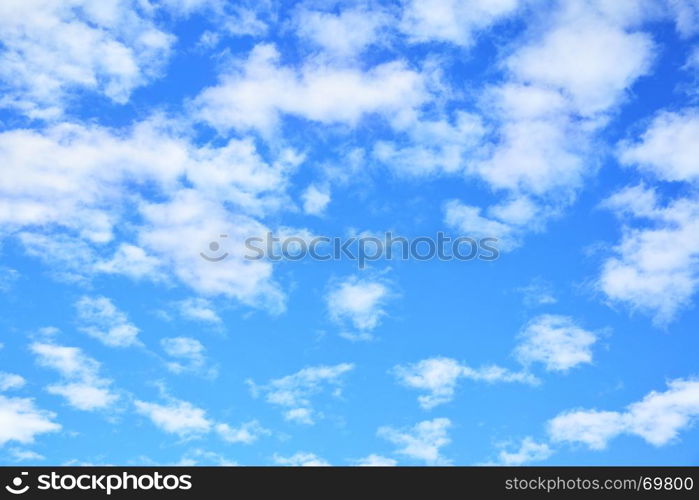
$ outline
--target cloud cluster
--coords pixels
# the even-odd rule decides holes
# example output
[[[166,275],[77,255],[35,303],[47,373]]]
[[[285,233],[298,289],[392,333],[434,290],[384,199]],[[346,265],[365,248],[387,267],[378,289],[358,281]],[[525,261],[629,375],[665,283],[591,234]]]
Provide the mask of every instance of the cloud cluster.
[[[274,379],[263,385],[257,385],[251,380],[247,380],[253,396],[262,395],[268,403],[284,408],[284,419],[294,422],[309,425],[314,424],[318,414],[312,407],[311,398],[320,393],[327,387],[333,388],[333,395],[339,395],[345,374],[353,370],[355,365],[348,363],[342,363],[334,366],[313,366],[304,368],[297,372],[278,379]]]
[[[49,393],[62,396],[67,400],[68,404],[77,409],[88,411],[108,408],[114,404],[119,396],[111,389],[112,381],[100,376],[100,363],[87,355],[80,348],[63,346],[52,343],[42,342],[35,342],[30,345],[30,349],[36,357],[36,361],[40,365],[57,371],[63,379],[61,383],[49,385],[46,389]]]
[[[562,413],[548,422],[548,431],[553,442],[583,443],[592,449],[600,450],[605,448],[610,440],[622,434],[637,435],[654,446],[662,446],[674,440],[681,431],[690,427],[699,415],[699,381],[692,379],[675,379],[668,382],[668,388],[663,392],[652,391],[641,400],[628,405],[624,411],[574,410]]]

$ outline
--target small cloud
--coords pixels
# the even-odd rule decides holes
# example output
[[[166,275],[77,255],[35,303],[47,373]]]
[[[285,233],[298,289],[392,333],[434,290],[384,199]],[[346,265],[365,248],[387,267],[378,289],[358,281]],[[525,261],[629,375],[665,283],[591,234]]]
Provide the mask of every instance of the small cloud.
[[[382,467],[389,466],[396,466],[398,462],[394,459],[375,454],[372,454],[360,459],[355,461],[354,465],[359,466],[378,466]]]
[[[270,435],[272,432],[265,428],[256,420],[251,420],[253,421],[246,422],[237,427],[233,427],[225,423],[217,424],[215,430],[223,440],[229,443],[235,443],[250,444],[256,441],[261,437]]]
[[[94,359],[84,354],[80,348],[63,346],[45,342],[35,342],[29,347],[36,357],[37,363],[41,366],[55,370],[60,374],[63,380],[59,383],[47,386],[46,390],[50,393],[64,397],[71,406],[79,410],[90,411],[108,408],[119,398],[111,389],[112,381],[99,375],[100,363]]]
[[[354,368],[353,364],[344,363],[332,366],[319,366],[307,367],[293,374],[277,379],[272,380],[263,386],[258,386],[251,380],[247,381],[254,397],[262,393],[268,403],[286,408],[284,412],[284,418],[288,420],[309,425],[315,423],[316,412],[312,408],[311,398],[321,393],[328,387],[332,387],[336,389],[333,395],[338,396],[343,380],[343,376]]]
[[[330,466],[330,463],[312,453],[302,452],[298,452],[290,457],[285,457],[275,454],[273,458],[274,462],[279,465],[290,466]]]
[[[426,359],[413,364],[394,366],[393,373],[401,384],[411,388],[425,391],[429,394],[418,396],[418,402],[422,408],[428,410],[445,403],[452,401],[458,382],[462,379],[467,379],[489,383],[514,383],[535,384],[539,382],[537,378],[526,372],[513,372],[496,365],[485,366],[475,369],[450,358],[440,357]]]
[[[219,324],[223,322],[208,300],[200,298],[191,298],[178,303],[178,308],[181,315],[183,317],[191,320]]]
[[[499,453],[499,463],[506,466],[521,465],[545,460],[553,454],[553,450],[545,443],[538,443],[530,437],[526,437],[520,444],[519,448],[516,451],[510,452],[503,450]]]
[[[26,380],[22,376],[15,374],[4,372],[0,372],[0,391],[5,391],[9,390],[18,389],[22,387],[26,384]]]
[[[303,209],[306,214],[313,215],[322,215],[324,212],[331,199],[329,191],[327,188],[320,188],[315,185],[310,185],[304,192],[301,197],[303,202]]]
[[[212,427],[212,423],[206,416],[205,410],[194,406],[190,402],[172,399],[168,404],[160,404],[147,402],[136,400],[135,405],[137,412],[147,417],[159,428],[165,432],[177,435],[182,438],[189,438],[208,433]]]
[[[394,295],[386,282],[375,279],[362,279],[351,275],[343,281],[333,284],[326,298],[327,306],[331,319],[342,326],[347,321],[360,333],[354,334],[345,332],[343,336],[352,340],[371,340],[371,331],[379,326],[382,317],[386,316],[385,303]]]
[[[83,296],[76,304],[79,320],[81,324],[80,330],[96,338],[109,347],[124,347],[140,345],[138,338],[139,329],[129,322],[126,315],[114,306],[110,299],[101,296],[95,297]]]
[[[200,373],[210,377],[215,377],[217,373],[216,367],[212,367],[207,370],[206,364],[205,348],[199,341],[193,338],[185,337],[161,338],[161,346],[167,355],[177,360],[166,363],[168,369],[174,373],[180,373],[187,372]]]
[[[452,424],[448,418],[435,418],[437,419],[423,421],[408,429],[398,429],[388,426],[379,428],[377,434],[381,437],[400,447],[395,452],[414,459],[423,461],[429,465],[446,465],[450,461],[440,455],[440,449],[452,442],[448,436],[448,430]]]
[[[522,342],[515,348],[515,356],[523,365],[528,366],[534,363],[542,363],[547,371],[566,371],[578,365],[592,362],[592,346],[597,340],[597,335],[578,326],[569,317],[553,315],[542,315],[533,319],[524,329],[520,335]]]

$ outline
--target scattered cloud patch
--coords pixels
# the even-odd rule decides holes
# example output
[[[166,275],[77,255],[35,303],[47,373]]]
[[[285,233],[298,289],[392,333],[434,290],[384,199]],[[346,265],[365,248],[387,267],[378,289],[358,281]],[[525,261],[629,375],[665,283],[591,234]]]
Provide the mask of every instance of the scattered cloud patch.
[[[277,379],[272,380],[264,385],[257,385],[251,380],[247,380],[253,396],[262,395],[268,403],[284,408],[284,418],[290,421],[310,425],[314,423],[317,414],[312,407],[311,398],[321,393],[328,388],[334,388],[333,394],[337,395],[342,386],[344,376],[354,369],[354,365],[349,363],[343,363],[332,366],[319,366],[307,367],[293,374]]]
[[[60,431],[61,425],[55,422],[55,413],[37,408],[33,400],[28,398],[9,398],[0,394],[0,446],[12,440],[23,444],[32,443],[37,435]]]
[[[68,404],[79,410],[90,411],[108,408],[116,402],[118,396],[111,388],[112,381],[100,376],[100,363],[85,354],[80,348],[63,346],[51,343],[35,342],[30,347],[39,365],[55,370],[61,375],[62,379],[61,383],[49,385],[46,389],[49,393],[62,396],[67,400]]]
[[[89,335],[96,338],[106,345],[112,347],[124,347],[140,345],[138,338],[139,329],[129,322],[127,316],[114,305],[110,299],[102,296],[90,297],[84,296],[75,304],[81,325],[80,330]]]
[[[448,418],[437,418],[420,422],[411,428],[403,429],[397,429],[387,426],[378,429],[378,436],[398,446],[396,453],[424,462],[429,465],[446,465],[450,461],[441,455],[440,449],[452,442],[447,433],[452,424]]]
[[[572,318],[556,315],[545,314],[532,319],[519,335],[520,341],[514,352],[517,359],[525,366],[537,363],[542,364],[547,371],[560,371],[564,372],[580,364],[591,363],[593,358],[592,347],[597,341],[597,335],[576,325]]]
[[[453,400],[457,386],[460,380],[465,379],[490,383],[498,383],[502,382],[532,384],[538,383],[538,379],[529,373],[523,372],[512,372],[504,368],[494,365],[474,369],[451,358],[437,357],[425,359],[413,364],[394,366],[393,373],[401,384],[411,388],[428,392],[418,397],[418,402],[422,408],[428,410]]]
[[[581,443],[595,450],[605,449],[610,440],[622,434],[628,434],[638,436],[654,446],[663,446],[677,439],[680,432],[691,427],[699,415],[699,381],[692,379],[675,379],[669,381],[664,392],[652,391],[641,400],[628,405],[624,411],[573,410],[562,413],[548,422],[548,432],[553,442]]]

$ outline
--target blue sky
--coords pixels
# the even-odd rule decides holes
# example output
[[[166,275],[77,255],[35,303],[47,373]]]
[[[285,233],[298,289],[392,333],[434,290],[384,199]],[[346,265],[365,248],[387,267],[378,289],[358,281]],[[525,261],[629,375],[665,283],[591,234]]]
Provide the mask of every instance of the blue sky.
[[[222,0],[4,0],[0,6],[0,452],[4,464],[521,465],[698,464],[699,381],[696,294],[699,281],[699,112],[696,107],[699,70],[699,3],[694,0],[550,0],[226,2]],[[379,260],[361,269],[351,260],[280,262],[245,259],[244,239],[269,232],[288,237],[379,235],[496,237],[500,251],[497,261]],[[230,255],[218,264],[200,258],[214,240]]]

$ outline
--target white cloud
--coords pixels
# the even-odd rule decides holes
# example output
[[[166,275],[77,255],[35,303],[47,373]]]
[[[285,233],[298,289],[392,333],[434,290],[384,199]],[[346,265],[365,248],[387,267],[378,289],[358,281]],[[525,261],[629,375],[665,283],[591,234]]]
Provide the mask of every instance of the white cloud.
[[[18,462],[31,461],[33,462],[45,460],[44,456],[36,452],[29,450],[17,448],[12,448],[8,450],[12,460]]]
[[[677,31],[684,37],[689,37],[699,32],[699,4],[692,0],[688,1],[682,0],[665,0],[669,9],[675,20]]]
[[[0,5],[0,81],[4,87],[0,107],[14,107],[34,118],[54,118],[61,115],[68,96],[75,91],[88,90],[102,94],[117,103],[125,103],[134,89],[146,84],[158,75],[167,60],[174,37],[156,28],[142,2],[134,0],[112,0],[96,2],[89,0],[72,0],[68,3],[48,0],[5,0]]]
[[[507,466],[519,465],[546,460],[554,453],[547,443],[538,443],[530,437],[526,437],[522,441],[518,450],[511,452],[503,450],[498,454],[500,464]]]
[[[0,154],[6,167],[0,170],[0,229],[17,234],[29,254],[40,258],[56,268],[55,274],[70,280],[87,280],[96,273],[123,274],[130,277],[158,280],[178,280],[201,294],[230,296],[248,304],[278,311],[283,309],[283,296],[271,279],[271,264],[263,261],[245,261],[243,240],[249,236],[266,233],[266,228],[251,217],[277,211],[288,197],[284,194],[288,175],[302,160],[302,156],[287,148],[275,148],[273,161],[263,161],[251,139],[233,139],[219,147],[203,144],[194,145],[178,124],[161,116],[155,116],[123,129],[63,123],[39,131],[18,129],[0,133]],[[222,234],[228,234],[226,245],[230,257],[223,263],[214,266],[199,255]],[[141,187],[158,194],[144,202]],[[113,228],[118,225],[120,229],[116,236]],[[132,241],[113,241],[118,237]]]
[[[178,303],[180,313],[184,318],[217,324],[223,322],[216,312],[212,307],[210,301],[200,298],[191,298]]]
[[[330,463],[312,453],[304,452],[298,452],[290,457],[286,457],[275,454],[273,458],[276,464],[286,466],[330,466]]]
[[[190,372],[201,373],[214,378],[217,374],[216,368],[212,367],[206,370],[207,360],[205,354],[205,347],[197,339],[186,337],[174,337],[172,338],[163,338],[160,343],[165,353],[176,360],[167,363],[168,369],[175,373]]]
[[[364,7],[355,7],[343,10],[336,14],[329,12],[302,9],[299,13],[296,20],[296,33],[302,38],[308,41],[328,54],[340,58],[353,58],[359,56],[365,49],[379,40],[382,28],[391,20],[387,13],[377,9],[368,9]]]
[[[154,424],[165,432],[177,435],[182,438],[186,438],[193,437],[208,433],[211,429],[213,424],[206,416],[205,410],[194,406],[189,402],[178,400],[173,400],[164,405],[136,400],[135,405],[137,412],[149,418]]]
[[[220,204],[202,197],[198,191],[185,189],[176,193],[171,201],[163,203],[144,203],[141,208],[147,224],[140,230],[139,237],[141,244],[161,259],[177,278],[199,293],[207,296],[222,295],[235,298],[248,305],[264,307],[273,312],[282,312],[285,306],[285,297],[272,278],[272,264],[263,260],[249,260],[244,258],[246,251],[243,242],[251,236],[262,236],[267,232],[266,228],[250,217],[240,214],[229,213]],[[210,257],[227,256],[221,262],[210,262],[201,257],[202,252]],[[209,251],[211,241],[220,244],[219,252],[215,253]]]
[[[319,187],[312,184],[304,191],[301,197],[303,202],[303,209],[306,214],[313,215],[322,215],[331,199],[330,193],[327,188]]]
[[[127,347],[141,344],[138,339],[139,329],[129,322],[126,315],[114,306],[110,299],[101,296],[93,297],[84,296],[75,304],[81,325],[80,330],[87,334],[96,338],[106,345],[112,347]]]
[[[267,134],[271,133],[277,125],[281,114],[288,114],[327,124],[340,124],[355,125],[364,116],[371,113],[381,114],[396,124],[411,120],[415,110],[426,99],[421,75],[400,62],[383,63],[365,72],[358,69],[309,64],[299,70],[279,64],[280,54],[273,45],[261,44],[252,49],[248,59],[222,76],[218,85],[205,89],[194,101],[195,114],[200,119],[221,130],[235,129],[240,130],[255,129]]]
[[[0,372],[0,391],[5,391],[9,390],[18,389],[22,387],[26,384],[26,380],[21,376],[16,374],[4,372]]]
[[[13,269],[5,267],[0,267],[0,292],[8,292],[12,287],[14,283],[20,276],[19,272]]]
[[[481,106],[491,121],[493,143],[485,145],[467,166],[467,171],[481,179],[506,197],[506,201],[481,213],[477,207],[459,204],[453,210],[469,229],[497,231],[505,237],[504,250],[515,248],[524,233],[543,229],[547,220],[558,215],[572,203],[585,178],[597,169],[596,135],[607,123],[609,116],[626,97],[633,84],[650,70],[656,51],[650,35],[635,30],[643,16],[628,5],[612,5],[608,2],[570,0],[556,3],[551,11],[523,35],[521,44],[509,52],[501,62],[506,71],[506,81],[488,87],[483,91]]]
[[[300,423],[313,424],[316,413],[312,408],[311,397],[322,393],[325,388],[330,387],[334,388],[333,395],[338,395],[342,385],[344,375],[354,369],[354,365],[347,363],[332,366],[319,366],[307,367],[293,374],[277,379],[272,380],[261,386],[256,385],[252,380],[248,380],[253,396],[263,394],[268,403],[286,408],[284,415],[286,419]]]
[[[217,424],[215,428],[216,431],[223,440],[229,443],[237,443],[250,444],[258,440],[260,437],[270,435],[271,431],[261,426],[259,422],[253,419],[252,421],[246,422],[237,427],[232,427],[224,423]]]
[[[592,362],[592,346],[597,340],[596,334],[581,328],[569,317],[545,314],[532,319],[519,335],[520,341],[514,352],[515,356],[523,365],[528,366],[534,363],[542,363],[547,371],[566,371],[581,364]]]
[[[356,461],[355,464],[357,466],[374,466],[378,467],[395,466],[397,465],[397,461],[394,459],[375,454],[371,454]]]
[[[209,418],[205,410],[196,406],[189,402],[168,397],[166,403],[162,404],[137,400],[134,403],[137,413],[148,417],[156,427],[167,433],[176,435],[185,440],[201,437],[214,431],[225,442],[233,444],[235,443],[252,444],[260,438],[272,434],[269,430],[265,428],[256,420],[245,422],[236,427],[224,422],[217,422]]]
[[[539,383],[535,376],[525,372],[513,372],[495,365],[486,366],[476,369],[470,367],[450,358],[436,357],[422,360],[413,364],[395,366],[393,372],[401,384],[411,388],[428,392],[418,397],[418,402],[423,409],[430,409],[453,400],[458,383],[462,379],[495,383],[501,382],[533,384]]]
[[[477,32],[487,28],[515,12],[520,4],[520,0],[478,0],[467,2],[456,0],[403,0],[403,15],[401,23],[401,29],[413,42],[424,42],[437,41],[469,46],[473,43]]]
[[[121,243],[112,257],[106,260],[95,263],[94,268],[96,272],[108,274],[119,274],[127,276],[134,279],[139,279],[145,277],[149,277],[154,280],[160,280],[165,278],[159,268],[161,263],[155,258],[147,254],[143,249],[131,244],[125,243]]]
[[[650,35],[638,32],[628,32],[606,13],[596,13],[589,3],[572,2],[566,5],[557,23],[538,40],[516,51],[507,61],[508,69],[523,82],[559,89],[569,98],[577,111],[588,116],[608,109],[614,105],[626,89],[640,76],[649,71],[654,55],[654,46]]]
[[[608,199],[604,205],[612,210],[622,219],[643,222],[642,227],[634,227],[628,223],[623,226],[622,241],[613,250],[615,254],[604,262],[597,286],[612,302],[626,303],[634,309],[653,315],[656,324],[667,324],[676,316],[677,312],[688,305],[699,284],[699,200],[692,198],[678,198],[662,206],[654,190],[639,185],[621,190]]]
[[[181,457],[178,463],[173,465],[180,466],[190,467],[198,465],[232,466],[237,466],[238,464],[222,455],[217,453],[197,448],[189,451]]]
[[[551,283],[540,278],[535,278],[528,285],[516,289],[516,291],[521,293],[523,296],[524,304],[530,307],[540,305],[546,305],[555,304],[557,300],[554,294],[552,285]]]
[[[638,436],[654,446],[661,446],[669,443],[676,439],[680,431],[689,428],[699,416],[699,381],[692,379],[675,379],[669,381],[667,390],[663,392],[652,391],[641,400],[628,405],[624,412],[588,410],[574,410],[562,413],[549,421],[548,428],[551,439],[556,442],[576,442],[585,444],[592,449],[604,449],[610,440],[621,434],[629,434]]]
[[[387,426],[379,428],[377,435],[400,447],[395,452],[411,458],[424,461],[427,465],[442,465],[450,462],[440,455],[440,449],[452,442],[448,436],[448,430],[452,425],[450,420],[446,418],[438,418],[431,420],[423,421],[408,429],[396,429]]]
[[[497,238],[500,243],[504,245],[504,248],[510,248],[517,243],[512,236],[513,228],[508,224],[481,215],[481,208],[473,206],[466,205],[457,200],[449,200],[444,207],[444,219],[446,224],[456,229],[462,234],[474,238]]]
[[[442,118],[430,120],[426,119],[419,119],[410,124],[404,132],[408,141],[405,145],[400,141],[393,142],[382,140],[375,143],[373,150],[373,156],[397,174],[412,176],[424,176],[438,174],[456,174],[465,172],[469,159],[474,156],[486,131],[481,118],[474,114],[457,110],[453,120]]]
[[[622,164],[635,166],[642,171],[649,172],[660,180],[671,181],[683,181],[694,182],[699,180],[699,164],[696,160],[699,155],[699,109],[686,109],[680,112],[662,112],[655,116],[652,121],[636,142],[627,141],[620,144],[619,151],[619,158]]]
[[[29,346],[39,365],[56,370],[63,378],[61,383],[47,386],[46,390],[50,393],[64,397],[71,406],[80,410],[91,411],[99,409],[104,409],[112,405],[119,398],[110,388],[112,381],[99,376],[100,364],[94,359],[84,354],[80,348],[62,346],[50,343],[35,342]]]
[[[387,284],[380,281],[369,279],[362,279],[355,276],[351,276],[343,281],[333,283],[326,299],[331,319],[341,324],[346,320],[350,322],[358,330],[367,334],[379,326],[382,317],[386,315],[385,304],[393,295]]]
[[[62,427],[54,421],[56,415],[51,412],[39,409],[35,405],[32,399],[24,398],[10,398],[0,395],[0,446],[10,441],[16,441],[22,443],[32,443],[37,435],[46,433],[59,431]]]

